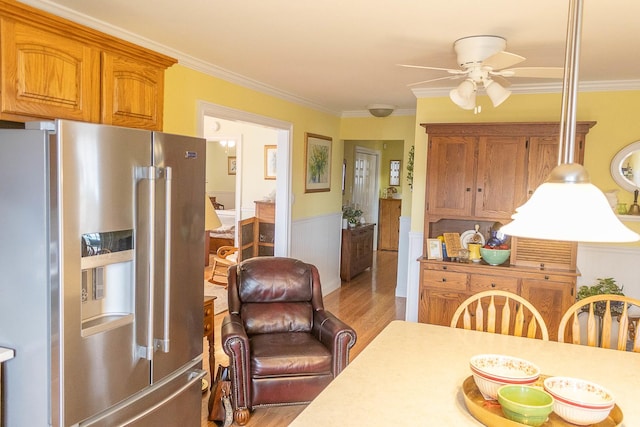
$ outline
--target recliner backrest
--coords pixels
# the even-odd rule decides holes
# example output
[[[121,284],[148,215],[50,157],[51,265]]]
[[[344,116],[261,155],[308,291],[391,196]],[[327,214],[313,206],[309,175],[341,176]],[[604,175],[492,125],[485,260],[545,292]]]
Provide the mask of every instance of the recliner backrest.
[[[273,257],[257,257],[245,261],[238,266],[235,272],[236,278],[236,290],[229,289],[230,292],[237,291],[240,316],[249,335],[258,334],[284,332],[310,332],[313,326],[313,308],[312,304],[313,290],[313,277],[311,265],[294,259]]]

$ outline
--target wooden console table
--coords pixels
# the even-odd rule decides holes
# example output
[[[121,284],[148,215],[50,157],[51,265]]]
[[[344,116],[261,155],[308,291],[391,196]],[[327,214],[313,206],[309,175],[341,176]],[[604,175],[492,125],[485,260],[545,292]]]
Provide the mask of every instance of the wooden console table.
[[[213,379],[215,374],[214,370],[215,366],[214,341],[214,304],[215,296],[205,296],[203,308],[204,310],[204,334],[203,336],[207,338],[209,346],[209,370],[211,377],[211,381],[210,388],[213,384]]]

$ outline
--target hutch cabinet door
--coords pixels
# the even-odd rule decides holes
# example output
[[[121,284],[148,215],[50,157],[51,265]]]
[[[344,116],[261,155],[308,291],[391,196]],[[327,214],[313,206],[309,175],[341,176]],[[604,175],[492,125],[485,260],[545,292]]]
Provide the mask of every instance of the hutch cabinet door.
[[[427,184],[427,209],[430,215],[445,216],[470,216],[473,200],[473,189],[475,174],[475,144],[477,139],[473,137],[449,137],[445,136],[439,137],[435,136],[430,138],[428,151]]]
[[[502,218],[509,219],[517,207],[526,202],[526,137],[498,136],[484,136],[479,138],[478,159],[478,170],[475,191],[475,216],[479,218]]]
[[[528,300],[539,311],[546,323],[548,330],[550,340],[557,340],[558,327],[562,316],[574,301],[573,290],[575,287],[575,280],[570,279],[566,282],[553,281],[553,280],[523,278],[521,284],[521,296]]]
[[[441,290],[426,288],[421,288],[419,306],[418,322],[445,326],[449,326],[455,312],[460,304],[466,300],[472,294],[468,292],[451,290]]]
[[[527,197],[531,197],[533,193],[541,184],[545,182],[553,168],[558,165],[559,151],[559,142],[557,134],[556,136],[541,136],[531,137],[529,141],[529,162],[527,188]],[[584,135],[578,134],[576,137],[576,143],[574,157],[574,163],[583,163],[584,151]]]
[[[99,118],[99,72],[100,60],[99,51],[77,41],[3,17],[1,24],[1,35],[0,58],[2,81],[2,112],[41,118],[59,118],[90,122],[97,122]]]

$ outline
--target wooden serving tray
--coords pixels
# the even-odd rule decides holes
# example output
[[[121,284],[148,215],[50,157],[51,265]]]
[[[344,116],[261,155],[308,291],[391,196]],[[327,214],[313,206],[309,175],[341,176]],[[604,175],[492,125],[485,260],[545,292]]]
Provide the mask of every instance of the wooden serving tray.
[[[463,383],[463,392],[466,406],[470,413],[479,421],[489,427],[521,427],[525,425],[508,419],[504,417],[500,404],[496,401],[491,400],[489,401],[485,400],[476,385],[473,376],[468,376]],[[623,419],[623,414],[617,404],[616,404],[606,419],[599,423],[590,425],[593,427],[612,427],[619,426]],[[575,425],[567,422],[552,411],[547,421],[541,427],[575,427]],[[542,388],[544,379],[549,376],[542,376],[533,385]]]

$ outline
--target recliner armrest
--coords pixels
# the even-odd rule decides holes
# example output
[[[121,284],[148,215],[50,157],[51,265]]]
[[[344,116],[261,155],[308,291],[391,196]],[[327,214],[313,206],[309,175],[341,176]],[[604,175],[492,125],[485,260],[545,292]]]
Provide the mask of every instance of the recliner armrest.
[[[326,310],[318,310],[314,312],[313,335],[333,353],[333,372],[334,378],[349,364],[349,351],[355,343],[357,338],[355,330]]]
[[[248,407],[250,401],[250,371],[249,348],[249,339],[239,315],[235,314],[228,314],[223,320],[221,328],[221,341],[224,352],[229,356],[229,360],[231,367],[231,373],[234,377],[232,393],[232,402],[235,410]]]

